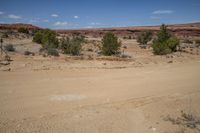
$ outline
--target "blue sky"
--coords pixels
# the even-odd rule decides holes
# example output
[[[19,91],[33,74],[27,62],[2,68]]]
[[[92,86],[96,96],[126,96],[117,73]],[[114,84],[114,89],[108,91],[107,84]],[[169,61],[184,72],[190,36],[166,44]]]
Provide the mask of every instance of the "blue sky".
[[[48,28],[57,29],[64,29],[87,28],[112,27],[134,26],[149,25],[157,25],[163,23],[170,24],[179,23],[196,22],[200,22],[200,0],[0,0],[0,23],[28,23],[39,26]]]

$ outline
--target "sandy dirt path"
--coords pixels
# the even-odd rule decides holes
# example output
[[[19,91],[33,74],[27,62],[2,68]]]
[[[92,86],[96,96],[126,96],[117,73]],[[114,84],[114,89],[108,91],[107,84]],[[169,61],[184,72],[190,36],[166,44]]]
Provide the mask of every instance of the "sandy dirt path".
[[[134,133],[173,132],[181,128],[163,120],[163,117],[170,115],[178,115],[181,110],[192,111],[196,114],[200,114],[200,65],[200,61],[193,61],[185,63],[180,63],[161,65],[151,65],[139,68],[111,69],[71,69],[61,70],[21,71],[0,72],[0,132],[21,132],[31,132],[53,133],[57,132],[82,133]]]

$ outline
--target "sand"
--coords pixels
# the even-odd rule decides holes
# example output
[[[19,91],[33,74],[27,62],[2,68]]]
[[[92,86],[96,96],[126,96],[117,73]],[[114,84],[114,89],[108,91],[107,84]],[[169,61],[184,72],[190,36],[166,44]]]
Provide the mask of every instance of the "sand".
[[[140,49],[137,45],[134,45],[135,41],[128,40],[123,42],[128,48],[125,52],[133,57],[129,60],[124,60],[118,61],[112,58],[107,58],[101,59],[97,57],[91,60],[74,59],[63,55],[59,57],[42,57],[42,55],[29,56],[25,56],[21,53],[27,49],[33,50],[37,53],[39,45],[32,43],[30,39],[25,41],[27,45],[21,45],[17,40],[10,40],[7,42],[17,42],[15,45],[17,49],[16,53],[9,53],[13,60],[10,65],[0,67],[0,132],[5,133],[86,133],[173,133],[183,130],[187,133],[198,133],[199,129],[193,129],[180,125],[173,124],[169,121],[166,121],[166,117],[179,117],[182,111],[193,115],[199,118],[200,110],[200,56],[187,53],[176,53],[169,56],[154,56],[151,50]]]
[[[27,69],[17,69],[9,72],[0,70],[0,132],[40,132],[44,133],[55,132],[86,133],[120,133],[173,132],[181,128],[162,119],[168,115],[178,116],[181,110],[190,111],[196,114],[200,114],[200,108],[199,104],[200,96],[200,61],[194,60],[184,63],[160,64],[148,65],[144,67],[135,67],[119,69],[75,68],[41,70]]]

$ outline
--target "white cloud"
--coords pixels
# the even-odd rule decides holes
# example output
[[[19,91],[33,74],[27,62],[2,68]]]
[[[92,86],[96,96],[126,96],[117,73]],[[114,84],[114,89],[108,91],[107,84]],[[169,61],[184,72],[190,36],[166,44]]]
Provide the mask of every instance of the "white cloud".
[[[3,15],[5,13],[1,11],[0,10],[0,15]]]
[[[32,23],[36,23],[40,21],[33,19],[32,19],[28,22]]]
[[[50,15],[53,17],[58,17],[60,15],[55,14]]]
[[[157,10],[153,12],[151,13],[153,14],[171,14],[175,11],[169,10]]]
[[[162,18],[161,17],[153,16],[151,16],[150,19],[158,20]]]
[[[49,22],[49,20],[48,19],[44,19],[43,22]]]
[[[90,25],[98,25],[102,24],[97,22],[94,22],[90,23]]]
[[[86,28],[95,28],[92,26],[85,26],[87,27],[83,27]]]
[[[78,16],[74,16],[75,19],[81,18]]]
[[[54,25],[55,26],[65,26],[69,24],[67,22],[63,22],[57,21],[59,22],[55,22]]]
[[[15,19],[21,19],[23,17],[12,14],[9,14],[11,15],[8,15],[8,18]]]

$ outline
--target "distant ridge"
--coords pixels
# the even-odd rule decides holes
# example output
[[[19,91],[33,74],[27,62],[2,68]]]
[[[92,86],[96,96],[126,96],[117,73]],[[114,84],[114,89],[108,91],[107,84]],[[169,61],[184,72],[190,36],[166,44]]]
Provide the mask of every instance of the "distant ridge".
[[[30,30],[39,29],[43,29],[37,26],[35,26],[31,24],[17,23],[15,24],[0,24],[0,30],[19,30],[17,29],[24,27],[22,28],[26,28]]]
[[[135,26],[125,27],[101,28],[82,29],[65,30],[61,29],[59,30],[55,30],[59,33],[68,34],[75,34],[86,35],[90,36],[97,37],[104,35],[107,32],[112,32],[118,36],[122,37],[126,37],[130,36],[134,38],[135,37],[139,35],[142,31],[149,30],[156,33],[160,28],[160,25],[156,25],[158,26]],[[174,24],[168,25],[169,30],[171,31],[178,36],[185,37],[190,37],[188,36],[196,37],[200,37],[200,22],[198,23],[178,24]]]
[[[121,27],[103,28],[97,28],[79,29],[63,29],[53,30],[56,31],[58,33],[71,35],[76,34],[80,35],[97,37],[101,37],[107,32],[112,32],[118,36],[122,37],[126,37],[130,36],[134,38],[135,37],[143,31],[145,30],[149,30],[153,32],[157,32],[159,30],[160,26],[161,25],[156,25],[158,26],[139,26]],[[195,22],[197,23],[176,24],[174,24],[168,25],[169,30],[171,31],[178,36],[187,37],[191,36],[194,37],[200,37],[200,22]],[[43,29],[43,28],[36,26],[35,26],[31,24],[18,23],[16,24],[0,24],[0,30],[16,30],[22,27],[27,28],[30,30],[37,29]]]

